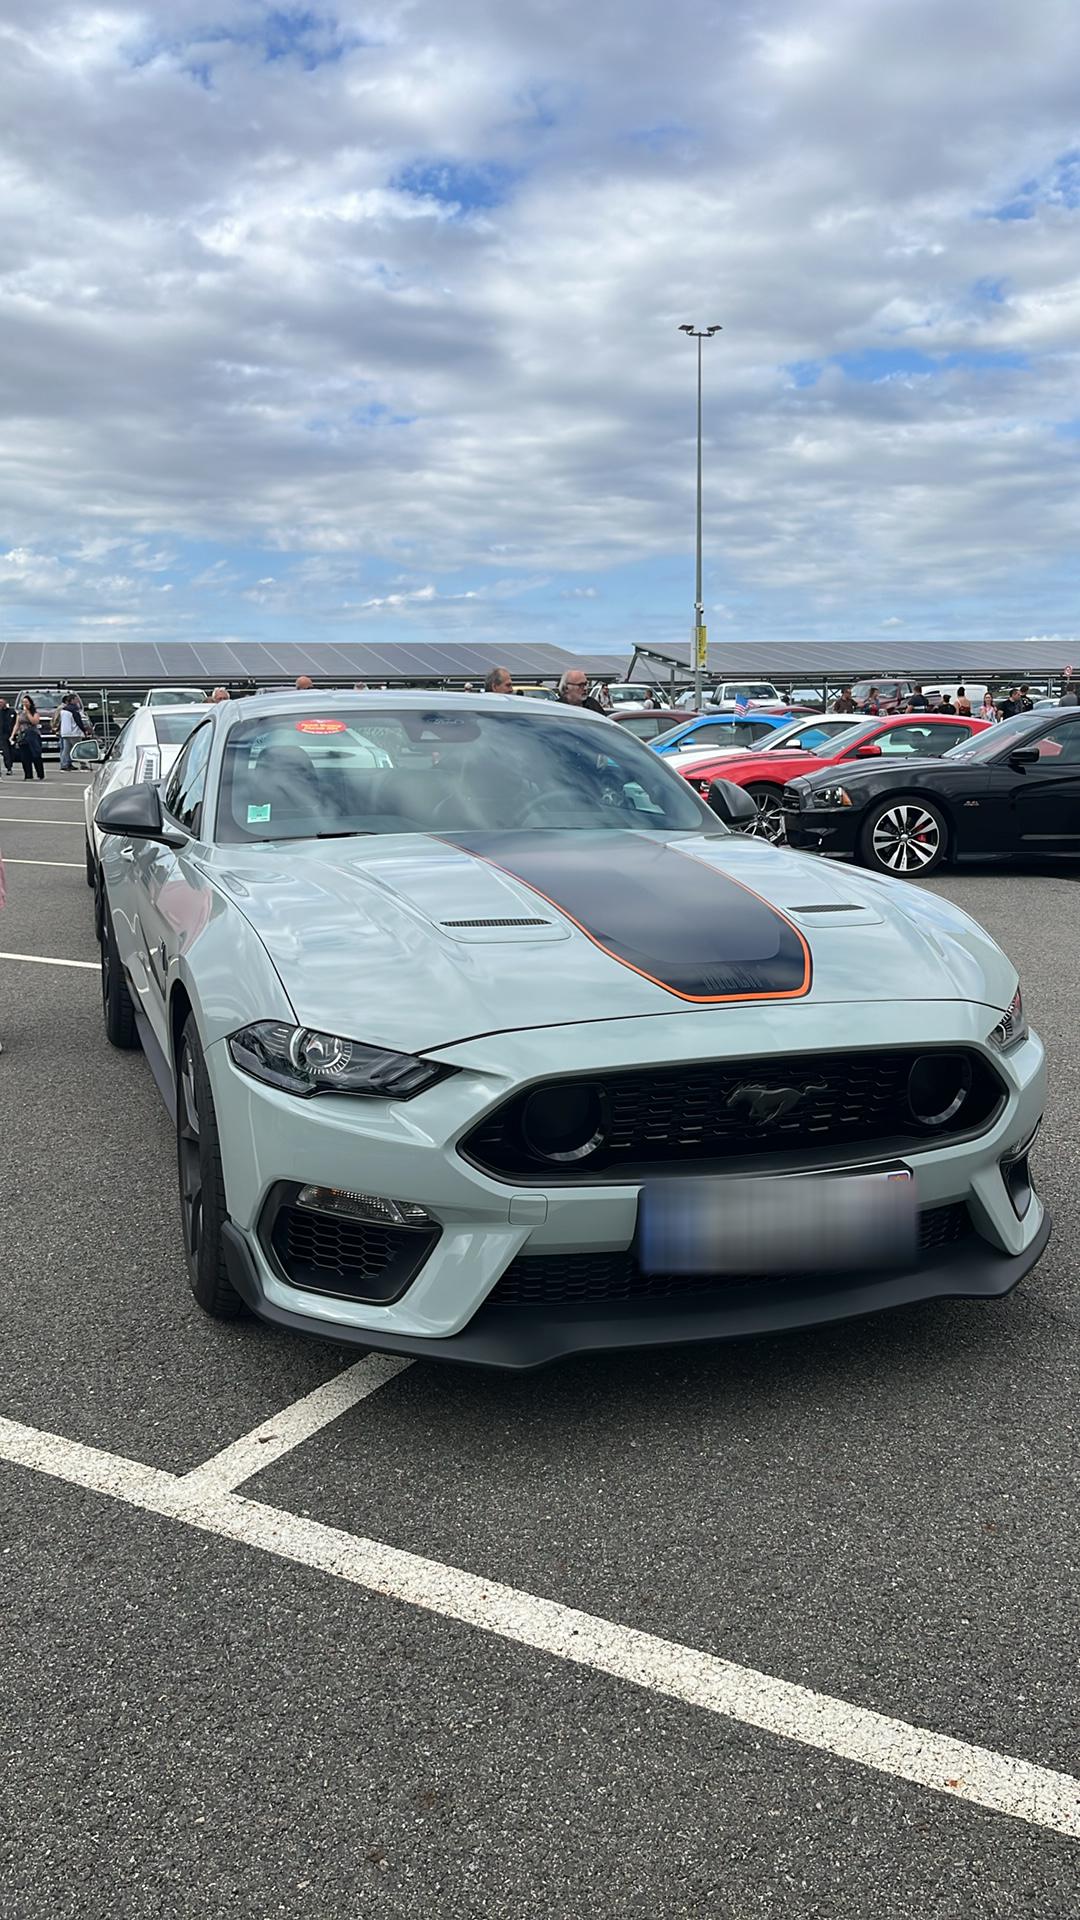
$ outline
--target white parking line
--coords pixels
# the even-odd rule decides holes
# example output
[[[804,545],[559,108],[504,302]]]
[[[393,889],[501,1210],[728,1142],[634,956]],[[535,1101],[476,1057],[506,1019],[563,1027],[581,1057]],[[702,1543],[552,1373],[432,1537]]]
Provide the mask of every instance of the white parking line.
[[[43,818],[35,814],[27,814],[22,816],[8,816],[0,815],[0,821],[10,824],[36,824],[53,826],[60,825],[66,825],[72,827],[84,827],[83,819],[65,821],[58,818],[53,819]]]
[[[684,1646],[395,1548],[226,1492],[207,1492],[196,1482],[0,1418],[0,1459],[397,1600],[801,1745],[1067,1836],[1080,1838],[1080,1781],[1070,1776],[900,1721]]]
[[[96,972],[100,971],[100,961],[85,961],[73,959],[41,956],[15,952],[0,952],[0,961],[4,960],[91,970]]]
[[[230,1445],[185,1476],[184,1485],[201,1493],[220,1493],[234,1490],[246,1479],[291,1451],[411,1365],[410,1359],[371,1353]]]
[[[84,862],[58,861],[20,857],[4,856],[5,866],[27,864],[51,867],[62,867],[82,870]]]

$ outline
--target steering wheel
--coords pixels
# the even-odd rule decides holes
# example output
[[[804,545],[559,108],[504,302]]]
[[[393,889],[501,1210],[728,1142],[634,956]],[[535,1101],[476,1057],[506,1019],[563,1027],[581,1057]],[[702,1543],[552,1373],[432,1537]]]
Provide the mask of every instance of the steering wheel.
[[[567,801],[573,802],[573,795],[568,795],[565,789],[548,789],[534,796],[522,812],[518,824],[523,828],[538,824],[543,825],[543,822],[535,823],[532,818],[533,814],[551,805],[561,805],[563,811],[567,810]]]

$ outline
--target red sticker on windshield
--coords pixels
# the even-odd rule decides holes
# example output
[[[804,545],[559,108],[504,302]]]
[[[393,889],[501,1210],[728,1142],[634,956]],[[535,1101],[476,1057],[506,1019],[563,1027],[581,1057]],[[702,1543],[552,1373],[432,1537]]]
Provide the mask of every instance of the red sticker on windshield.
[[[337,719],[304,719],[296,723],[296,730],[307,733],[322,734],[330,734],[347,732],[347,726],[344,721]]]

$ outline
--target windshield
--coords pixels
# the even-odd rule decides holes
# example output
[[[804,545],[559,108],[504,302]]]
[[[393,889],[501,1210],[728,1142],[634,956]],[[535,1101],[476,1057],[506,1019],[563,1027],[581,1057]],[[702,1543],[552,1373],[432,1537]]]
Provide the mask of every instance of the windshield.
[[[971,735],[951,749],[945,757],[981,762],[994,758],[998,752],[1020,743],[1027,736],[1038,736],[1046,725],[1045,721],[1034,723],[1030,713],[1014,716],[997,725],[992,725]]]
[[[315,704],[246,721],[232,728],[226,737],[217,824],[218,841],[233,843],[356,834],[443,833],[529,829],[590,830],[601,828],[696,832],[725,831],[679,776],[639,741],[591,718],[515,709],[511,701],[481,711],[440,707],[372,711]]]
[[[823,743],[844,732],[855,730],[849,716],[836,720],[823,718],[791,722],[772,731],[767,739],[762,741],[757,750],[767,752],[782,748],[786,751],[804,751],[815,752]]]
[[[179,711],[153,710],[153,726],[158,743],[167,746],[181,746],[197,723],[205,717],[207,709],[203,708]]]

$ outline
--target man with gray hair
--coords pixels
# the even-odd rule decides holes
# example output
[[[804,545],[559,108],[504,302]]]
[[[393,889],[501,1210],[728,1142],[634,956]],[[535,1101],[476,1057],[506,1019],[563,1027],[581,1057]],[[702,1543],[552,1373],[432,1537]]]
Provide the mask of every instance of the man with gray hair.
[[[603,716],[605,711],[597,698],[589,694],[587,676],[581,668],[570,668],[563,673],[558,683],[557,698],[560,703],[592,711]]]
[[[486,692],[495,694],[512,695],[514,691],[512,676],[509,669],[505,667],[493,667],[487,676],[485,682]]]
[[[229,701],[231,696],[228,689],[222,686],[218,686],[213,689],[211,696],[211,703],[217,704]]]

